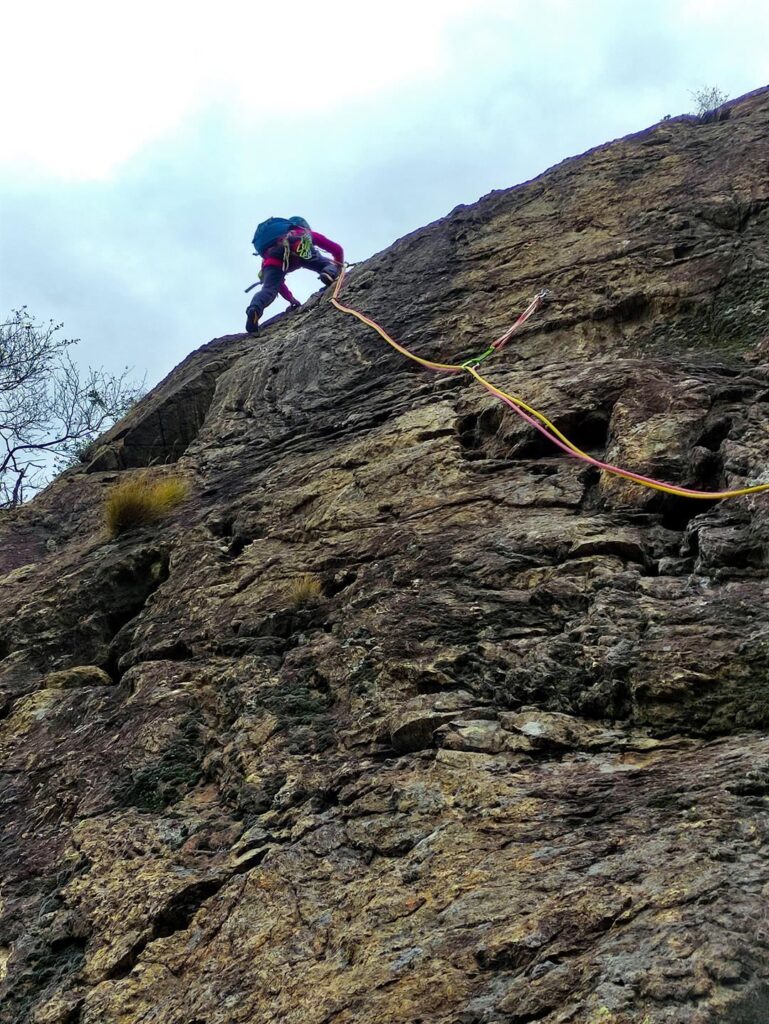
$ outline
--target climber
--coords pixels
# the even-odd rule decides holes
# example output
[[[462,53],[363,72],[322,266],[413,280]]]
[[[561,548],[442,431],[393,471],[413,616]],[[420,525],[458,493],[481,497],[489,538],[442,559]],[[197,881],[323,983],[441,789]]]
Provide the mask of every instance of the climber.
[[[262,258],[262,268],[259,276],[262,287],[254,295],[247,309],[246,332],[257,334],[259,320],[264,310],[279,294],[295,308],[300,305],[285,284],[285,275],[301,267],[317,272],[325,287],[336,281],[344,260],[343,248],[319,233],[312,230],[306,220],[300,217],[282,218],[273,217],[258,225],[253,240],[254,249]],[[319,247],[332,255],[330,260],[319,252]]]

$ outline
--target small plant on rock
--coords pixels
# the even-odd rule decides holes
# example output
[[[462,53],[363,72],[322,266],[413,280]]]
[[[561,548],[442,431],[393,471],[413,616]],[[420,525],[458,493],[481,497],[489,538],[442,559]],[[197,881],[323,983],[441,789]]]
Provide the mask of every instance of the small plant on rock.
[[[306,573],[290,582],[289,588],[289,602],[295,608],[305,607],[317,603],[322,596],[323,590],[322,583],[318,577],[310,573]]]
[[[87,440],[79,444],[73,446],[72,455],[73,464],[76,462],[87,463],[91,460],[98,450],[98,444],[92,440]]]
[[[189,490],[187,482],[179,477],[167,477],[153,480],[148,474],[141,474],[116,485],[108,494],[105,504],[105,520],[110,536],[115,537],[129,529],[150,524],[162,518],[185,499]]]
[[[699,117],[704,117],[712,112],[728,100],[728,95],[717,87],[709,87],[689,92],[696,105],[695,115]]]

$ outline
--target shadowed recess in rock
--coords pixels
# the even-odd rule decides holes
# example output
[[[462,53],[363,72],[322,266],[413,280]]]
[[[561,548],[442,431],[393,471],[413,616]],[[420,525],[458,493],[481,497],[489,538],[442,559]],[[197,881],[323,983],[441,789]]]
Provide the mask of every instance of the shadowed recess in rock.
[[[466,374],[443,378],[409,365],[366,325],[342,316],[323,293],[253,337],[226,336],[199,349],[102,438],[92,463],[69,470],[31,503],[0,517],[0,1016],[1,1024],[336,1024],[413,1023],[758,1024],[766,1018],[769,740],[768,498],[705,502],[658,494],[574,461]],[[451,365],[485,349],[543,287],[554,297],[495,357],[487,378],[503,392],[521,396],[592,457],[691,488],[738,489],[767,478],[769,91],[729,104],[729,117],[671,119],[453,211],[355,268],[342,295],[428,360]],[[109,538],[103,526],[104,499],[116,483],[167,459],[191,486],[188,502],[161,521]]]

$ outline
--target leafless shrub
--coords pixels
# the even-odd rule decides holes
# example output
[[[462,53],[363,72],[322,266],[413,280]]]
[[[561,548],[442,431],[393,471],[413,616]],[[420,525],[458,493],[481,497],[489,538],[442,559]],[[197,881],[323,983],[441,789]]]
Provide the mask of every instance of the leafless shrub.
[[[723,91],[716,87],[704,87],[700,89],[689,92],[697,108],[693,112],[697,117],[704,117],[710,113],[727,101],[728,97]]]
[[[17,505],[42,485],[50,474],[76,462],[84,445],[122,416],[141,394],[142,386],[129,382],[127,369],[117,376],[100,369],[81,370],[72,359],[68,349],[77,342],[58,337],[62,324],[38,324],[22,306],[0,324],[0,509]]]

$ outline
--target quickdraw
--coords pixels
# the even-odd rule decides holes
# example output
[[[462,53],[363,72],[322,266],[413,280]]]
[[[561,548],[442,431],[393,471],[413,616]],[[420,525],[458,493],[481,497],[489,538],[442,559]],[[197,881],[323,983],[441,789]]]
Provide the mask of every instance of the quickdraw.
[[[290,232],[285,235],[283,241],[283,260],[282,269],[288,272],[291,256],[294,255],[301,259],[306,260],[312,256],[313,246],[311,235],[302,228]]]

